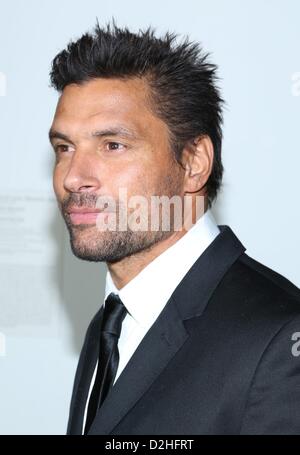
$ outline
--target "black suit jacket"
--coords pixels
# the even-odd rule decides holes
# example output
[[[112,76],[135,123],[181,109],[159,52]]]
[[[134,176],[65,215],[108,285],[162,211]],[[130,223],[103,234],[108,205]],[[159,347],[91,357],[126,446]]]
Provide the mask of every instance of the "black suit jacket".
[[[160,315],[142,340],[101,407],[88,434],[139,435],[254,434],[300,434],[300,349],[296,345],[300,330],[300,290],[285,278],[246,255],[244,247],[228,225],[220,225],[221,232],[198,259],[176,288]],[[84,410],[90,383],[97,358],[100,325],[103,312],[102,307],[92,321],[88,329],[76,371],[67,434],[81,434]]]

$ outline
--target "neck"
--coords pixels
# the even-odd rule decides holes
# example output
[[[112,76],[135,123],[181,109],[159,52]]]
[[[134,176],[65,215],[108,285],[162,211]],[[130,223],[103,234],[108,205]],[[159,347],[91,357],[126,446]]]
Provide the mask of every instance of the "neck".
[[[183,229],[183,230],[174,232],[167,238],[155,244],[150,248],[130,256],[126,257],[115,263],[106,263],[114,283],[119,290],[132,280],[137,275],[152,261],[180,239],[187,231]]]
[[[107,266],[115,286],[120,290],[136,276],[151,262],[157,257],[174,244],[182,237],[186,234],[187,230],[183,227],[180,231],[174,231],[169,237],[158,242],[149,248],[124,258],[117,262],[113,263],[107,263]],[[195,209],[192,207],[192,222],[196,223],[195,213]],[[203,211],[198,218],[199,219],[204,214],[207,209],[206,205]]]

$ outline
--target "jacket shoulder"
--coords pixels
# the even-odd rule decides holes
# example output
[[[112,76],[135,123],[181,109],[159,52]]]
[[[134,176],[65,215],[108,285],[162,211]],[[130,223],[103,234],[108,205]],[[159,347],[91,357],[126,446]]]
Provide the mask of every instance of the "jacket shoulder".
[[[300,289],[285,277],[247,255],[243,253],[227,272],[223,278],[220,289],[223,296],[227,296],[226,301],[234,307],[236,314],[247,315],[251,320],[258,319],[264,319],[269,322],[284,323],[296,316],[300,314]]]
[[[260,275],[261,279],[264,279],[274,285],[277,291],[281,290],[294,297],[299,300],[300,298],[300,289],[288,279],[282,275],[263,264],[257,261],[244,253],[239,259],[242,264],[255,274]]]

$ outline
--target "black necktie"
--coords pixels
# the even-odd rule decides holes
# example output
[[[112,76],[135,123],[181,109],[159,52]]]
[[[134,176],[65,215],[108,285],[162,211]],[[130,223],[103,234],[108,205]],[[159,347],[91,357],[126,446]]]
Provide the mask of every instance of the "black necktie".
[[[113,385],[119,362],[118,341],[121,331],[122,323],[126,315],[126,309],[118,295],[110,293],[105,302],[104,310],[101,327],[100,340],[100,345],[97,370],[95,381],[89,402],[84,435],[88,432],[97,412]]]

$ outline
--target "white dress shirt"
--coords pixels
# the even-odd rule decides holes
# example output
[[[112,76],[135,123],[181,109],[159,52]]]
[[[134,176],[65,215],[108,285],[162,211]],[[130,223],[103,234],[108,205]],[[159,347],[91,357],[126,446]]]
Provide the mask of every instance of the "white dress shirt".
[[[220,232],[215,220],[210,210],[207,210],[187,232],[177,241],[148,264],[145,268],[120,290],[116,288],[109,272],[107,270],[104,304],[107,297],[111,292],[117,293],[128,311],[123,321],[120,337],[118,342],[119,362],[114,384],[127,364],[136,349],[165,306],[170,297],[180,282],[199,257]],[[97,367],[96,366],[91,383],[83,421],[83,430],[85,425],[87,410],[87,406],[95,379]]]

